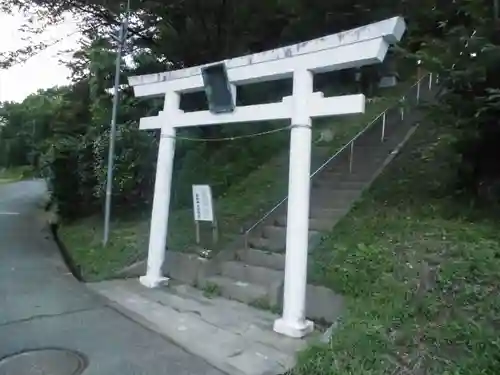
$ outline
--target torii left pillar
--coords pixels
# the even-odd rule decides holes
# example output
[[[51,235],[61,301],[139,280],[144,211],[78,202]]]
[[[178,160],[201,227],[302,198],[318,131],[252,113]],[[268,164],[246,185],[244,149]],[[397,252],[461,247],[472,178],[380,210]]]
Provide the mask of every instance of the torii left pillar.
[[[168,228],[171,190],[175,149],[175,139],[176,131],[171,116],[169,116],[179,111],[180,95],[175,92],[169,92],[165,96],[164,110],[161,115],[162,123],[158,153],[151,224],[150,225],[150,236],[148,252],[147,269],[146,275],[140,277],[140,283],[149,288],[155,288],[169,280],[164,276],[162,270],[165,257],[165,253]]]

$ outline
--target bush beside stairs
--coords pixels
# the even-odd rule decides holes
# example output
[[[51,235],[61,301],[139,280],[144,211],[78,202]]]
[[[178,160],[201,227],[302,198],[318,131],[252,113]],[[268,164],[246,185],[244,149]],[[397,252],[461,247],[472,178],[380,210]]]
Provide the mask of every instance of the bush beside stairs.
[[[322,170],[314,176],[311,182],[309,230],[309,251],[313,251],[321,241],[322,233],[330,232],[334,227],[350,210],[361,197],[364,190],[368,188],[377,176],[392,159],[399,149],[412,134],[419,119],[419,112],[415,110],[408,113],[401,119],[399,109],[388,112],[386,121],[385,136],[382,142],[381,125],[374,124],[354,141],[352,165],[350,161],[351,147],[347,147]],[[224,297],[260,307],[280,308],[283,290],[286,238],[286,204],[271,215],[249,234],[246,246],[240,246],[218,263],[214,275],[198,280],[198,285],[207,290],[215,290]],[[341,298],[325,288],[308,285],[307,294],[307,314],[308,318],[332,322],[337,318],[332,315],[333,311],[340,311]]]

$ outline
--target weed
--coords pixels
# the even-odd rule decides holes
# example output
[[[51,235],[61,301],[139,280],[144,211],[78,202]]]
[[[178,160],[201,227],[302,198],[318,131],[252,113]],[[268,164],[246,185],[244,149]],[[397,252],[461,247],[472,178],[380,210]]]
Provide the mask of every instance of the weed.
[[[258,309],[270,311],[271,312],[277,314],[281,313],[281,310],[279,306],[274,305],[270,304],[270,303],[267,298],[257,298],[249,304],[249,305]]]
[[[204,296],[208,298],[213,298],[221,295],[222,293],[221,289],[220,288],[217,284],[208,282],[209,283],[206,283],[202,289],[203,291]]]

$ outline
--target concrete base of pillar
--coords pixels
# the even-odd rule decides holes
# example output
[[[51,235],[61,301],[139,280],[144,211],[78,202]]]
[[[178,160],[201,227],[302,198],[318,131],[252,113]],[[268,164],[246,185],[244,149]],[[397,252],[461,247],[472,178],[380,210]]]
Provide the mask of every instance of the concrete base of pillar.
[[[286,321],[282,318],[275,320],[273,330],[278,333],[289,337],[296,338],[302,338],[314,331],[314,324],[312,321],[306,320],[302,323],[298,324],[290,324],[290,322]]]
[[[159,287],[160,286],[168,284],[168,282],[169,278],[165,277],[152,277],[147,275],[139,277],[139,281],[140,283],[147,288],[151,288],[150,289]]]

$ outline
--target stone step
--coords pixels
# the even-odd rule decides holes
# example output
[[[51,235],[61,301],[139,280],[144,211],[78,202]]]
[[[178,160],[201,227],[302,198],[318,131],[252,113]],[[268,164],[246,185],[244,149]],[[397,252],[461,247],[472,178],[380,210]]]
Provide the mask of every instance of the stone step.
[[[349,210],[337,208],[315,207],[311,207],[310,210],[310,217],[313,218],[326,219],[330,218],[341,217],[345,215],[348,211]]]
[[[383,143],[381,139],[382,134],[381,132],[381,128],[376,132],[359,137],[358,139],[354,141],[355,147],[359,145],[360,146],[381,146],[389,143],[393,143],[402,137],[401,133],[408,131],[408,127],[386,127],[385,137]]]
[[[386,127],[386,136],[383,142],[381,142],[381,129],[372,133],[369,131],[357,139],[354,143],[354,160],[359,159],[359,154],[382,157],[387,156],[400,142],[405,136],[411,127],[407,126],[402,126],[397,128],[391,127]],[[332,166],[335,163],[348,163],[350,151],[348,146],[344,151],[333,160],[331,162]],[[331,151],[330,154],[334,152]]]
[[[404,125],[406,126],[399,127],[394,129],[390,129],[389,133],[387,134],[386,132],[386,136],[383,143],[388,145],[389,147],[393,148],[397,146],[404,138],[408,133],[411,130],[412,126]]]
[[[261,285],[257,285],[222,276],[213,276],[204,280],[202,286],[216,285],[219,289],[221,295],[226,298],[248,304],[260,300],[268,300],[268,289]]]
[[[221,264],[221,275],[225,277],[240,281],[246,283],[268,287],[269,287],[283,280],[284,274],[282,271],[275,270],[268,268],[250,265],[244,263],[239,261],[227,261]]]
[[[284,270],[285,262],[285,254],[249,248],[250,249],[243,249],[238,251],[237,255],[240,260],[246,264],[277,270]]]
[[[329,147],[323,146],[314,146],[312,149],[312,157],[318,158],[322,159],[327,157],[330,153],[331,155],[331,150]]]
[[[282,252],[285,250],[286,244],[285,242],[279,241],[272,241],[271,239],[260,237],[251,237],[248,241],[250,247],[253,248],[257,249],[261,249],[274,252]]]
[[[311,191],[311,200],[316,199],[323,199],[346,200],[350,200],[358,198],[362,192],[361,189],[357,189],[347,190],[349,189],[341,190],[325,188],[316,188]]]
[[[385,159],[390,153],[395,146],[388,144],[384,144],[373,146],[374,147],[360,145],[354,148],[353,163],[359,162],[368,162],[375,163],[384,161]],[[347,159],[345,164],[348,165],[349,159]]]
[[[346,191],[339,193],[340,191],[322,191],[311,193],[310,205],[316,207],[336,208],[341,209],[347,209],[351,207],[352,203],[356,200],[361,196],[361,190]]]
[[[335,179],[318,179],[312,179],[312,187],[313,191],[316,188],[323,189],[346,190],[361,190],[365,187],[368,180],[366,182],[354,181],[346,181]]]
[[[352,173],[362,174],[365,173],[369,173],[373,170],[375,170],[386,160],[390,153],[389,151],[384,151],[384,153],[380,153],[376,154],[369,153],[363,154],[364,150],[354,155],[352,166]],[[318,178],[323,178],[332,174],[350,174],[350,163],[347,161],[342,161],[325,167],[322,171],[318,173]]]
[[[359,148],[355,150],[352,166],[352,173],[361,174],[371,173],[371,171],[376,170],[387,158],[395,147],[382,147],[378,146],[372,150],[368,148]],[[349,174],[350,164],[349,159],[345,154],[343,156],[331,161],[329,165],[325,166],[324,169],[317,173],[314,179],[327,179],[331,178],[330,174],[338,175],[341,174]]]
[[[402,133],[407,134],[405,133],[409,130],[408,126],[403,128],[386,128],[385,138],[382,142],[381,135],[381,131],[376,134],[371,134],[368,136],[364,136],[357,138],[354,142],[354,147],[367,147],[372,148],[383,147],[394,143],[399,141],[403,137]]]
[[[330,231],[342,216],[339,215],[338,217],[318,218],[313,218],[315,217],[309,219],[309,229],[311,230],[323,232]],[[287,222],[287,217],[286,215],[276,219],[275,222],[276,225],[286,228]]]
[[[352,174],[347,168],[344,170],[326,171],[320,176],[318,178],[319,181],[333,181],[367,183],[370,181],[374,174],[377,170],[381,163],[380,164],[369,169],[361,170],[358,168],[353,168]]]
[[[265,238],[272,239],[278,241],[282,241],[282,242],[286,241],[286,228],[282,227],[283,226],[268,225],[263,228],[262,233],[262,237]]]
[[[359,170],[361,171],[373,168],[382,163],[386,159],[389,154],[388,152],[384,154],[363,154],[360,152],[354,155],[352,166],[353,170]],[[340,161],[327,166],[318,174],[325,174],[343,172],[349,172],[350,164],[348,160]]]
[[[268,226],[263,228],[262,235],[259,237],[253,237],[249,238],[248,242],[251,248],[274,252],[284,252],[286,247],[286,232],[286,228],[282,228],[271,225],[268,227],[273,227],[278,228],[280,235],[266,238],[264,232]],[[309,233],[309,247],[313,246],[320,237],[320,233],[316,231],[310,230]],[[267,229],[267,233],[270,234],[271,229]],[[283,237],[282,233],[285,233]]]
[[[377,134],[376,136],[363,136],[359,137],[353,141],[354,143],[354,147],[358,146],[365,146],[370,148],[374,148],[379,147],[383,145],[387,139],[391,139],[395,135],[393,134],[386,134],[386,139],[385,137],[383,143],[381,139],[381,134]],[[349,143],[347,147],[346,148],[346,152],[351,147]]]
[[[311,210],[314,209],[320,208],[337,209],[345,211],[349,211],[351,207],[355,200],[343,200],[345,201],[337,200],[339,201],[331,200],[322,200],[314,199],[316,200],[311,200],[310,205]]]

